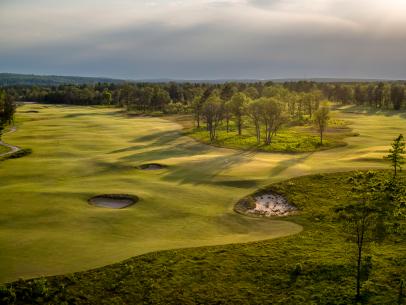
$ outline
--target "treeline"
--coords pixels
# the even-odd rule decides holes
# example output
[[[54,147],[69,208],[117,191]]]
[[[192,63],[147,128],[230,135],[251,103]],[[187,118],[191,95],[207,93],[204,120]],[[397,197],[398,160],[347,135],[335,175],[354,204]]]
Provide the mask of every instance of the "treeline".
[[[124,80],[98,77],[90,77],[68,76],[41,75],[24,74],[8,73],[0,73],[0,87],[11,86],[56,86],[66,84],[82,85],[83,84],[95,84],[103,82],[104,83],[124,83]]]
[[[2,132],[5,126],[11,123],[12,123],[13,120],[16,107],[14,101],[13,96],[9,94],[3,90],[0,90],[0,137],[1,139]]]
[[[214,90],[218,92],[221,99],[228,100],[236,93],[243,93],[253,100],[268,95],[269,90],[282,87],[290,92],[301,93],[320,92],[324,99],[343,104],[365,105],[380,109],[393,109],[398,110],[405,106],[405,83],[401,82],[355,83],[320,83],[308,81],[299,81],[297,82],[287,82],[283,84],[277,84],[270,82],[244,83],[228,83],[220,84],[196,83],[105,83],[74,85],[44,86],[8,86],[3,89],[20,100],[83,105],[111,104],[124,107],[129,110],[178,112],[179,111],[191,111],[196,98],[201,99],[207,99]]]

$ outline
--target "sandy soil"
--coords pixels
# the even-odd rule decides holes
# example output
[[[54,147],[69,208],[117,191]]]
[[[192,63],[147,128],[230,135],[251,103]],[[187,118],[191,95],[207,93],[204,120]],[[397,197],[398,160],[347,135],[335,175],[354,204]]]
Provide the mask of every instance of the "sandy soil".
[[[247,211],[249,213],[259,214],[267,216],[285,216],[291,214],[297,210],[294,206],[290,205],[284,197],[280,195],[274,194],[265,194],[255,197],[255,201],[256,207]]]
[[[140,168],[140,169],[145,170],[159,170],[164,168],[165,167],[159,164],[145,164],[147,165],[142,165]]]

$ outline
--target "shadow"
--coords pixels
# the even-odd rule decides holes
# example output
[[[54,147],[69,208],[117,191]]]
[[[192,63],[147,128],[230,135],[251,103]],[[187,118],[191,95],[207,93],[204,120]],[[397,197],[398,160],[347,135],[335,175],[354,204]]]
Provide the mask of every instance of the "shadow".
[[[389,117],[394,116],[399,116],[403,118],[406,118],[406,112],[401,110],[376,109],[369,107],[367,107],[354,105],[344,109],[338,108],[336,109],[339,111],[343,113],[358,115],[381,115]]]
[[[279,175],[284,171],[297,164],[305,162],[308,158],[314,154],[314,152],[310,152],[302,157],[284,160],[279,162],[278,163],[270,172],[270,177]]]
[[[168,181],[174,181],[180,184],[191,184],[196,185],[203,184],[218,185],[232,187],[239,187],[249,188],[257,185],[260,182],[253,180],[215,180],[220,173],[237,164],[241,165],[251,160],[255,153],[251,152],[235,152],[234,154],[205,159],[203,160],[193,160],[182,164],[182,166],[177,167],[173,167],[171,171],[164,175],[162,179]]]
[[[212,184],[229,187],[238,188],[249,188],[258,187],[260,181],[258,180],[224,180],[222,181],[213,181]]]

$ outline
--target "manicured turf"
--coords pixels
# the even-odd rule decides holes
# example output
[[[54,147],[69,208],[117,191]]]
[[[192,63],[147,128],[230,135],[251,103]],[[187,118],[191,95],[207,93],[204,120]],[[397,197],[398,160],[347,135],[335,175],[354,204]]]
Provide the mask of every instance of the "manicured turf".
[[[306,227],[304,231],[293,236],[253,243],[166,251],[139,256],[121,263],[81,273],[53,278],[15,283],[7,288],[16,293],[19,305],[36,301],[43,304],[239,304],[353,304],[355,289],[354,244],[348,243],[333,210],[338,206],[351,202],[351,187],[346,181],[351,173],[332,174],[301,177],[270,186],[271,189],[287,196],[290,202],[296,204],[301,210],[301,214],[288,218]],[[400,281],[406,272],[406,241],[404,235],[393,233],[384,242],[376,244],[366,253],[372,256],[372,266],[369,279],[363,286],[362,295],[365,304],[398,304]]]
[[[17,115],[18,131],[4,136],[6,142],[33,150],[32,154],[19,159],[0,162],[0,262],[0,282],[11,281],[21,277],[58,274],[98,267],[151,251],[188,247],[257,241],[301,232],[301,226],[292,222],[249,218],[233,213],[233,205],[237,200],[262,186],[296,176],[313,173],[351,170],[355,168],[387,167],[381,160],[392,139],[406,128],[406,120],[398,116],[387,116],[343,114],[342,119],[353,121],[351,127],[361,136],[346,139],[348,146],[319,152],[293,155],[246,152],[217,148],[199,143],[181,134],[181,125],[159,118],[123,117],[119,110],[102,108],[31,105],[24,105]],[[134,194],[141,198],[137,204],[127,209],[115,210],[93,207],[86,203],[90,196],[105,194]],[[169,167],[158,171],[144,171],[134,168],[145,163],[161,163]],[[37,109],[38,113],[22,112]]]
[[[9,151],[11,150],[7,147],[2,145],[0,145],[0,155]]]

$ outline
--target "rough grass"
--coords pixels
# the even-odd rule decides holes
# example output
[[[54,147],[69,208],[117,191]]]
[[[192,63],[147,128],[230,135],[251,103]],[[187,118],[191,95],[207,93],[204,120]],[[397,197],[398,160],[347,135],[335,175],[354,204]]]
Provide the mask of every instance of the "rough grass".
[[[301,208],[301,214],[286,218],[304,226],[305,230],[293,236],[253,243],[166,251],[139,256],[120,263],[85,272],[31,281],[20,281],[8,286],[7,290],[13,290],[17,295],[17,305],[36,300],[44,304],[66,303],[71,304],[352,304],[355,290],[353,246],[346,241],[332,211],[335,207],[351,200],[349,185],[345,182],[351,173],[339,173],[337,174],[306,176],[273,185],[267,188],[285,195],[293,203]],[[405,236],[393,234],[383,243],[377,244],[367,252],[372,256],[372,271],[369,279],[363,286],[363,303],[372,304],[397,304],[400,280],[406,273],[406,241]],[[46,294],[30,293],[33,287],[38,291],[46,291]]]
[[[398,116],[340,114],[339,120],[351,121],[350,128],[361,135],[345,139],[347,146],[318,152],[297,154],[265,153],[229,150],[201,144],[182,134],[182,126],[161,118],[133,117],[124,116],[118,109],[40,105],[26,105],[19,108],[16,119],[19,128],[16,132],[4,135],[4,141],[22,147],[30,147],[34,152],[26,157],[2,162],[0,168],[0,282],[44,275],[62,274],[99,267],[149,252],[170,249],[257,241],[294,234],[301,231],[301,225],[288,221],[248,218],[233,212],[233,205],[239,199],[268,184],[311,173],[344,171],[356,168],[386,168],[387,164],[381,161],[393,138],[406,128],[406,120]],[[129,193],[138,195],[141,199],[135,206],[121,210],[98,209],[87,204],[87,199],[101,193]],[[159,171],[141,171],[134,168],[143,163],[162,163],[169,167]]]

